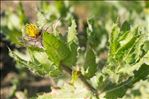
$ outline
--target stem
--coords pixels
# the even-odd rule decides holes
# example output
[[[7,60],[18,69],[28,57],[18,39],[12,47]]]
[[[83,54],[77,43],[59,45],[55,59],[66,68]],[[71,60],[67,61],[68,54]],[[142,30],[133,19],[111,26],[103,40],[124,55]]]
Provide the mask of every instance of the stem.
[[[94,87],[90,85],[90,84],[82,74],[80,72],[79,78],[90,92],[98,99],[99,99],[98,94],[98,93]],[[67,66],[63,64],[61,64],[63,69],[64,70],[69,74],[71,75],[72,73],[72,69]]]

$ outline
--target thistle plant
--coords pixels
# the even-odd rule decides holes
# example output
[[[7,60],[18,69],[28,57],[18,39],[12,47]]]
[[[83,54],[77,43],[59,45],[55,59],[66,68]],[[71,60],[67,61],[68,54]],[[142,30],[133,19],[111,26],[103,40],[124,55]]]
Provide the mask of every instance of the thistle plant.
[[[54,99],[61,98],[72,98],[76,99],[83,98],[93,98],[98,99],[102,98],[113,99],[121,98],[126,95],[126,92],[134,86],[134,84],[140,81],[146,81],[148,84],[149,74],[149,34],[148,23],[145,22],[148,18],[148,14],[143,16],[147,19],[144,19],[141,25],[135,25],[126,20],[126,21],[121,22],[118,17],[117,20],[118,21],[110,23],[112,19],[108,19],[104,22],[98,21],[97,23],[97,18],[92,17],[87,19],[85,24],[86,26],[83,31],[83,35],[82,36],[78,28],[79,27],[78,20],[74,17],[72,12],[70,10],[69,6],[66,13],[61,13],[61,10],[59,10],[62,18],[58,20],[62,23],[66,22],[67,29],[63,32],[59,30],[57,26],[53,27],[50,25],[47,27],[52,27],[50,31],[48,29],[40,28],[43,26],[43,22],[41,26],[37,21],[35,24],[29,23],[31,24],[24,25],[21,42],[21,45],[27,49],[25,54],[18,53],[17,51],[10,51],[11,55],[15,58],[16,62],[22,66],[29,69],[34,73],[41,76],[53,78],[58,85],[61,79],[63,83],[60,87],[60,89],[56,89],[52,87],[52,92],[49,94],[39,95],[37,99],[54,98]],[[98,55],[103,53],[103,49],[107,54],[107,58],[103,60],[107,62],[100,63],[103,61]],[[58,94],[51,94],[56,90]],[[64,16],[69,17],[65,20]],[[46,4],[44,6],[48,8]],[[51,24],[54,21],[50,21]],[[108,41],[103,41],[106,39]]]
[[[142,79],[147,79],[149,71],[148,59],[149,53],[146,47],[148,44],[148,33],[142,29],[138,27],[133,29],[131,29],[129,25],[125,26],[126,22],[120,27],[116,24],[113,25],[112,31],[110,35],[109,46],[108,60],[105,66],[101,70],[96,62],[96,54],[95,50],[91,47],[90,43],[87,43],[86,47],[83,51],[80,46],[77,35],[76,24],[73,18],[71,25],[68,29],[68,32],[66,38],[58,32],[54,33],[49,33],[51,32],[46,31],[39,33],[40,31],[36,25],[30,24],[25,27],[26,36],[30,38],[30,42],[38,43],[38,42],[42,45],[40,47],[32,43],[26,46],[30,57],[29,61],[25,59],[12,52],[18,62],[27,67],[39,75],[51,77],[59,77],[60,75],[64,75],[65,72],[69,74],[71,79],[70,83],[73,84],[79,79],[84,85],[87,90],[92,93],[91,96],[98,98],[101,94],[106,93],[105,97],[114,99],[120,97],[124,95],[128,88],[131,88],[133,84]],[[37,39],[40,35],[40,41],[31,41],[34,39]],[[91,84],[98,83],[96,87]],[[88,35],[89,39],[92,35]],[[97,79],[96,83],[93,79]],[[119,90],[121,93],[120,95]]]

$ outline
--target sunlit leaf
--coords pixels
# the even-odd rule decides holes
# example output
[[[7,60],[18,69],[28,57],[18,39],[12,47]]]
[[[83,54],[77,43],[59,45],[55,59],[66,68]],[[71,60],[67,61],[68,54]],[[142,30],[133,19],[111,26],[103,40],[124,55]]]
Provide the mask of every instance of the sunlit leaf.
[[[68,29],[67,42],[70,42],[75,41],[73,42],[78,43],[77,33],[76,26],[77,28],[75,21],[76,20],[72,20],[72,24],[71,25]]]
[[[69,56],[70,52],[68,48],[64,42],[57,37],[52,34],[50,34],[46,32],[43,34],[43,45],[48,56],[51,61],[52,62],[56,65],[57,65],[61,64],[59,63],[63,61]]]
[[[115,99],[120,98],[125,94],[129,87],[130,89],[133,85],[135,83],[140,80],[144,80],[148,78],[147,77],[149,74],[149,65],[143,64],[142,64],[138,71],[135,71],[134,73],[134,77],[130,77],[128,80],[117,85],[114,85],[113,83],[112,87],[106,87],[108,88],[106,92],[106,96],[105,97],[109,99],[110,98],[111,99]]]
[[[94,76],[96,72],[97,68],[97,65],[95,61],[95,55],[92,49],[90,48],[88,48],[85,55],[85,62],[83,66],[84,71],[84,75],[88,78],[90,78]]]

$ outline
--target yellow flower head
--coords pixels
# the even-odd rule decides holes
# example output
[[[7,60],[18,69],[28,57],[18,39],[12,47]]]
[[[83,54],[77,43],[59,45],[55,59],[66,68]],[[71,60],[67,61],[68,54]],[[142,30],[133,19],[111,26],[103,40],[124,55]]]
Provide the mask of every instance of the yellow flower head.
[[[35,37],[39,35],[39,31],[38,27],[34,24],[27,24],[25,28],[26,34],[30,37]]]

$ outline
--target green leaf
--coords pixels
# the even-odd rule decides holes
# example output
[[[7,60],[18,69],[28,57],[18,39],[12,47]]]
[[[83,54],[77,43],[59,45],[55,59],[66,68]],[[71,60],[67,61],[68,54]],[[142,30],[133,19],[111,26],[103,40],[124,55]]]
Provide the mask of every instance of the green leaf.
[[[121,29],[121,31],[126,32],[130,30],[130,24],[126,21],[122,24]]]
[[[32,49],[28,49],[27,52],[30,52],[26,55],[21,53],[17,51],[10,51],[12,56],[14,57],[16,61],[19,66],[27,68],[31,70],[32,72],[41,76],[46,76],[50,77],[53,76],[51,77],[59,76],[61,72],[60,71],[58,67],[51,63],[49,59],[48,58],[48,57],[45,52],[40,52]]]
[[[111,79],[111,82],[119,83],[124,81],[128,79],[129,77],[133,75],[133,71],[138,69],[144,62],[146,53],[147,52],[143,51],[143,48],[145,40],[145,33],[140,29],[142,28],[136,27],[138,28],[133,28],[124,32],[123,31],[119,31],[119,29],[118,25],[115,25],[111,34],[110,46],[110,50],[108,60],[108,64],[106,68],[104,68],[105,75],[106,74],[108,74],[110,79]]]
[[[123,57],[125,53],[128,53],[125,51],[129,51],[133,46],[138,37],[139,36],[134,36],[130,41],[123,46],[119,48],[117,52],[116,53],[116,58],[118,59],[122,59],[122,57]]]
[[[71,66],[75,66],[77,59],[77,47],[78,47],[76,43],[75,42],[72,42],[68,43],[68,48],[69,46],[70,53],[68,57],[69,58],[66,58],[63,62],[64,64],[71,67]]]
[[[149,65],[145,64],[142,64],[138,71],[134,71],[134,76],[132,81],[134,82],[132,83],[135,83],[140,80],[144,80],[148,78],[147,77],[149,74]]]
[[[89,18],[87,21],[88,26],[86,31],[87,33],[87,43],[89,43],[89,44],[92,48],[96,50],[96,49],[100,49],[98,48],[102,42],[103,36],[106,36],[107,31],[106,30],[103,26],[96,21],[95,18]]]
[[[46,52],[48,56],[51,61],[52,62],[56,65],[59,66],[60,62],[63,62],[67,57],[68,59],[68,57],[70,53],[69,49],[68,48],[64,42],[57,37],[52,34],[45,32],[43,35],[43,45]]]
[[[33,51],[43,52],[45,51],[41,48],[37,47],[33,45],[31,45],[27,47],[29,48],[29,49]]]
[[[88,48],[85,54],[85,62],[83,66],[84,72],[83,74],[88,78],[90,78],[94,76],[97,69],[97,65],[95,59],[95,55],[92,49],[90,48]]]
[[[76,20],[72,20],[72,24],[71,25],[68,29],[67,42],[71,42],[74,41],[77,45],[78,41],[77,34],[76,26],[77,28],[75,21]]]
[[[61,17],[65,17],[69,9],[67,8],[64,1],[55,1],[55,5],[57,9],[61,16]]]
[[[29,23],[29,20],[25,13],[22,2],[19,2],[19,6],[17,8],[17,13],[19,17],[20,21],[21,26],[22,25],[26,25],[25,24]]]
[[[130,89],[134,84],[135,83],[139,81],[139,80],[143,80],[147,79],[147,77],[149,74],[149,65],[143,64],[142,64],[138,71],[136,71],[134,72],[134,76],[130,77],[128,80],[121,83],[117,85],[116,84],[110,85],[113,87],[107,86],[107,90],[105,87],[106,91],[105,89],[106,93],[105,98],[109,99],[113,99],[122,98],[125,94],[129,87]]]
[[[136,29],[134,31],[126,32],[127,35],[123,40],[119,40],[120,44],[120,46],[117,51],[116,54],[116,59],[121,60],[122,60],[123,57],[123,61],[124,61],[129,64],[137,62],[139,59],[140,58],[141,58],[142,51],[141,48],[144,43],[144,41],[143,34],[140,34],[138,28],[134,28]],[[120,37],[123,37],[123,35],[120,35]],[[124,34],[125,36],[125,33]]]
[[[113,27],[110,37],[110,49],[109,54],[110,52],[109,56],[112,57],[113,57],[113,54],[114,56],[119,46],[119,42],[117,40],[120,30],[120,27],[119,29],[118,25],[115,24]]]
[[[68,29],[67,41],[68,43],[67,42],[70,52],[70,53],[67,59],[65,59],[65,61],[63,63],[68,66],[72,66],[75,65],[75,64],[77,60],[77,52],[78,42],[77,33],[75,20],[72,20],[72,24]]]
[[[4,16],[3,16],[1,20],[3,20],[1,26],[1,32],[5,34],[3,35],[6,35],[6,38],[12,42],[10,43],[17,44],[15,45],[19,46],[21,45],[22,31],[21,31],[23,26],[28,22],[28,18],[26,16],[21,2],[19,2],[19,3],[16,7],[16,9],[15,14],[12,10],[8,9],[8,12],[7,10]]]
[[[149,51],[149,40],[144,42],[144,46],[143,47],[144,51],[147,51],[145,52]]]

